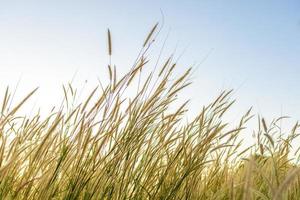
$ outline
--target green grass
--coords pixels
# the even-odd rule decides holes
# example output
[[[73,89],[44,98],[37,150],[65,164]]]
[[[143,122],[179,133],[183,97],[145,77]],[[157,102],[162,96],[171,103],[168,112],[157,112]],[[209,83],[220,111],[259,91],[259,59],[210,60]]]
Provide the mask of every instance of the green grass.
[[[224,91],[212,102],[203,108],[195,118],[186,123],[185,116],[189,111],[186,102],[182,104],[177,103],[178,94],[190,84],[191,69],[187,69],[181,76],[173,76],[176,65],[173,57],[167,58],[164,64],[143,76],[142,72],[146,67],[150,69],[148,52],[156,36],[157,24],[147,37],[134,65],[123,77],[117,77],[116,69],[110,62],[108,68],[110,82],[105,85],[100,83],[81,103],[75,104],[76,92],[70,84],[64,87],[64,103],[55,108],[45,117],[38,113],[29,117],[18,114],[19,110],[36,91],[31,92],[26,98],[14,107],[9,106],[12,99],[8,88],[3,98],[0,122],[0,199],[136,199],[296,199],[300,199],[299,169],[297,165],[298,151],[290,146],[297,136],[299,125],[292,127],[290,132],[282,133],[279,123],[282,117],[267,124],[265,119],[258,117],[258,128],[254,132],[258,142],[249,148],[241,135],[247,128],[247,123],[253,116],[250,108],[243,116],[238,123],[226,122],[224,115],[233,104],[230,91]],[[108,30],[108,53],[111,58],[113,52],[111,37]],[[137,90],[136,94],[130,98],[127,94]]]

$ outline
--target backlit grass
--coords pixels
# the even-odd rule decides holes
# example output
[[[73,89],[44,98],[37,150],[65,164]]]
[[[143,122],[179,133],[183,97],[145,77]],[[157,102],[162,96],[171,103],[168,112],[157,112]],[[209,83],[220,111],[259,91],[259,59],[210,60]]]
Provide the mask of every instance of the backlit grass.
[[[231,91],[224,91],[211,103],[203,107],[202,111],[193,119],[186,123],[187,103],[177,104],[178,93],[190,85],[191,68],[177,77],[173,73],[177,66],[172,56],[166,59],[160,67],[151,67],[148,62],[150,58],[148,52],[156,36],[157,24],[150,32],[145,41],[135,63],[124,76],[118,78],[116,68],[110,61],[108,67],[109,83],[97,86],[82,102],[77,104],[71,103],[76,96],[76,91],[70,84],[63,87],[64,103],[55,108],[46,116],[37,113],[33,116],[19,115],[18,111],[35,92],[35,89],[18,104],[9,107],[12,96],[8,88],[4,95],[1,107],[0,130],[0,199],[170,199],[300,199],[299,167],[297,165],[297,148],[291,149],[291,144],[298,135],[298,123],[287,133],[282,133],[279,125],[280,118],[267,123],[265,119],[252,115],[251,109],[243,115],[237,124],[225,121],[224,116],[234,104],[231,98]],[[254,131],[257,142],[250,147],[240,134],[247,130],[247,121],[258,118],[258,128]],[[110,57],[113,53],[111,36],[108,30],[108,53]],[[145,67],[154,69],[149,73],[141,74]],[[133,96],[127,94],[137,90]]]

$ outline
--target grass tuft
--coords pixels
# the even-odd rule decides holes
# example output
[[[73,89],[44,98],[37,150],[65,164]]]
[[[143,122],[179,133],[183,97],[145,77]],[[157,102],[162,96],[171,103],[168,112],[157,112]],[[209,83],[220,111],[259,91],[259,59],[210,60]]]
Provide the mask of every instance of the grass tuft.
[[[242,115],[238,123],[227,122],[224,116],[236,102],[231,99],[232,91],[224,91],[209,104],[205,106],[194,118],[187,122],[185,117],[188,110],[188,101],[178,104],[178,94],[190,84],[191,69],[187,69],[181,76],[175,78],[172,72],[178,67],[171,57],[165,60],[160,68],[156,68],[142,77],[142,69],[151,64],[148,52],[154,40],[158,23],[151,30],[143,44],[141,51],[131,69],[121,77],[117,77],[116,67],[111,64],[111,57],[108,67],[110,80],[105,86],[100,82],[82,102],[76,104],[74,100],[78,94],[71,84],[63,87],[64,105],[51,110],[45,117],[38,113],[30,117],[18,114],[18,111],[37,90],[35,89],[13,108],[9,106],[12,99],[8,87],[3,97],[0,121],[0,199],[142,199],[279,199],[300,199],[300,185],[298,161],[298,150],[292,149],[292,143],[299,137],[298,122],[289,132],[283,133],[278,123],[286,117],[282,117],[268,122],[263,118],[258,117],[258,128],[254,133],[257,143],[248,146],[241,134],[247,130],[247,122],[253,117],[251,109]],[[108,29],[108,55],[112,55],[111,35]],[[136,90],[136,76],[140,87]],[[132,96],[132,91],[136,91]]]

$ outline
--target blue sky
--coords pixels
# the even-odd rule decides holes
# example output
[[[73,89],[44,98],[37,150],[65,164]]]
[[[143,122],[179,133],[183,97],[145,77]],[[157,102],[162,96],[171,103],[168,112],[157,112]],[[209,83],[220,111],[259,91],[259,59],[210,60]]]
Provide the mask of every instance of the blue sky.
[[[177,45],[178,52],[185,52],[180,61],[180,71],[195,63],[200,63],[208,55],[207,59],[199,66],[193,78],[194,83],[184,94],[193,99],[191,105],[192,111],[200,110],[202,105],[210,101],[223,89],[236,89],[234,96],[238,101],[234,113],[239,115],[253,105],[255,113],[260,113],[269,118],[276,117],[282,114],[289,115],[295,119],[300,119],[300,88],[299,84],[300,66],[300,2],[288,0],[284,1],[269,0],[261,1],[216,1],[212,0],[176,1],[69,1],[65,0],[39,1],[28,1],[0,0],[0,88],[2,92],[7,84],[14,88],[20,78],[19,96],[38,85],[41,87],[40,96],[37,100],[39,104],[54,102],[61,94],[56,91],[78,71],[76,78],[79,88],[86,78],[91,82],[106,75],[106,31],[109,27],[112,32],[114,48],[114,59],[120,70],[126,71],[134,59],[148,32],[155,22],[162,20],[161,9],[164,16],[164,26],[161,36],[161,41],[170,32],[164,56],[172,52]],[[160,43],[156,49],[159,50]]]

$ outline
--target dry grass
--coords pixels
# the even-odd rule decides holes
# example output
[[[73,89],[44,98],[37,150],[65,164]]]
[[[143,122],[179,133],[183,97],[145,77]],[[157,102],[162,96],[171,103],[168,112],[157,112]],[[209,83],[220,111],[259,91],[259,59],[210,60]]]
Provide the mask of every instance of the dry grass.
[[[107,85],[99,84],[82,103],[75,105],[69,102],[76,97],[76,92],[71,85],[64,87],[64,104],[58,109],[54,109],[44,118],[38,113],[32,117],[20,116],[16,113],[34,93],[36,89],[14,107],[10,108],[11,95],[8,88],[3,99],[0,122],[0,199],[148,199],[300,199],[299,169],[295,161],[291,162],[289,158],[296,158],[297,154],[291,155],[291,143],[298,135],[298,124],[288,133],[283,134],[278,124],[282,117],[268,124],[265,119],[259,119],[259,128],[255,132],[257,144],[243,150],[240,134],[246,127],[246,123],[252,118],[251,109],[242,117],[237,125],[224,122],[224,115],[233,104],[230,91],[224,91],[210,104],[204,107],[200,113],[191,121],[184,123],[187,101],[181,105],[176,104],[177,94],[190,84],[191,68],[179,77],[174,77],[173,72],[176,67],[172,57],[168,58],[160,69],[149,72],[145,78],[141,78],[141,72],[148,63],[147,53],[154,40],[158,25],[155,25],[146,38],[137,60],[127,74],[118,79],[116,69],[111,65],[111,58],[108,68],[110,81]],[[136,78],[139,84],[137,93],[131,98],[124,95],[134,87]],[[108,31],[108,55],[112,55],[112,43],[110,31]]]

